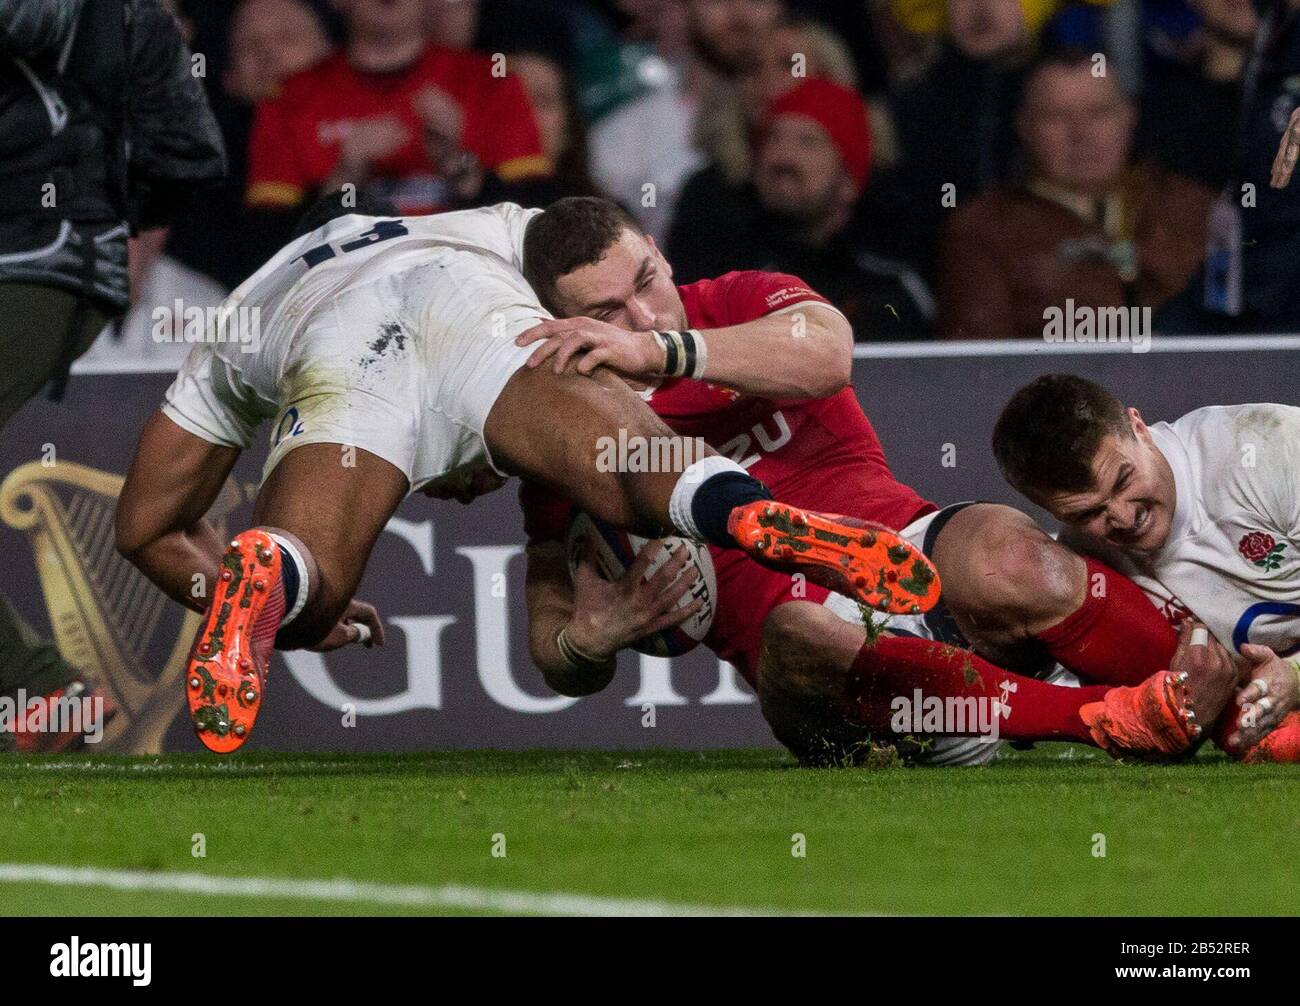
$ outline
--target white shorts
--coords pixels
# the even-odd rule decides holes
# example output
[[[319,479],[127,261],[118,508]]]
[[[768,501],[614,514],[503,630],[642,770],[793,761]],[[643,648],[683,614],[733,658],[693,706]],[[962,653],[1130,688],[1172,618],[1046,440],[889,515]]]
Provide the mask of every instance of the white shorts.
[[[546,318],[521,276],[516,283],[501,270],[484,269],[483,257],[451,249],[438,249],[422,264],[382,275],[363,287],[350,289],[308,326],[281,384],[283,407],[273,427],[270,453],[263,473],[269,473],[287,452],[304,443],[325,442],[354,445],[387,460],[406,475],[412,491],[456,470],[492,462],[482,433],[489,413],[504,386],[536,348],[514,346],[515,336]]]
[[[548,317],[521,276],[486,261],[484,256],[451,248],[436,248],[416,263],[384,272],[348,288],[314,310],[285,355],[270,403],[264,393],[257,414],[249,416],[249,392],[236,369],[245,362],[237,356],[207,355],[183,372],[168,394],[164,411],[183,427],[211,441],[245,446],[252,427],[271,414],[270,451],[262,473],[264,479],[293,448],[324,442],[362,449],[391,463],[406,476],[411,492],[444,476],[451,477],[492,462],[483,434],[487,417],[506,383],[536,348],[515,346],[514,337]]]
[[[983,765],[994,760],[1006,742],[981,737],[953,736],[936,738],[924,749],[907,757],[912,763],[932,766]],[[951,619],[941,601],[935,608],[922,615],[886,615],[884,628],[893,633],[913,636],[965,647],[969,645]],[[958,503],[922,516],[900,531],[900,535],[928,556],[939,528],[955,512],[972,504]],[[823,605],[846,621],[861,625],[862,615],[856,602],[840,594],[830,593]],[[1045,678],[1049,683],[1077,687],[1080,681],[1059,664]],[[941,518],[941,523],[935,528],[935,521]]]

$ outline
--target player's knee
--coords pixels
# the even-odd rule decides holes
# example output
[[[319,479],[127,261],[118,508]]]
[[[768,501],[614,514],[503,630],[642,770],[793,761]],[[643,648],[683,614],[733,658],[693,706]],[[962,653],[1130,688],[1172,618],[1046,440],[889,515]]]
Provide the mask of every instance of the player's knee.
[[[124,492],[118,501],[114,519],[114,547],[118,554],[135,564],[153,542],[157,539],[157,535],[142,514],[143,508],[137,506],[135,499]]]
[[[845,718],[840,703],[845,684],[841,663],[821,651],[811,631],[817,623],[799,602],[778,606],[765,620],[755,682],[761,710],[775,738],[807,768],[851,765],[867,739],[867,730]]]
[[[769,613],[763,624],[756,675],[757,689],[761,697],[765,692],[773,694],[786,688],[791,677],[789,673],[799,641],[798,622],[787,609],[792,605],[781,605]]]
[[[845,674],[842,662],[824,650],[825,637],[817,628],[818,616],[827,614],[821,606],[805,602],[791,602],[774,607],[764,621],[756,672],[756,689],[763,705],[812,704],[834,702],[843,691]]]
[[[1080,605],[1086,584],[1086,568],[1081,558],[1053,540],[1027,517],[1014,510],[1005,515],[998,511],[1010,509],[999,507],[961,537],[961,573],[949,579],[945,574],[945,595],[950,604],[986,621],[1023,623],[1026,616],[1042,619],[1058,619],[1066,616]]]
[[[1039,532],[1007,541],[996,557],[991,557],[996,579],[1000,580],[1004,604],[1046,616],[1064,617],[1080,605],[1086,578],[1086,571],[1083,559]]]

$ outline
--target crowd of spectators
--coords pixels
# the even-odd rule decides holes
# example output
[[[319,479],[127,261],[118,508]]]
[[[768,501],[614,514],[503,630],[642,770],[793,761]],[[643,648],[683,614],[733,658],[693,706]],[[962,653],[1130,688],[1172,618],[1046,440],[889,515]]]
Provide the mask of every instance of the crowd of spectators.
[[[736,269],[774,269],[798,274],[845,310],[859,340],[1041,338],[1050,307],[1148,307],[1173,330],[1260,331],[1268,316],[1210,317],[1202,306],[1209,221],[1222,192],[1235,199],[1242,180],[1242,108],[1259,15],[1250,0],[271,0],[218,3],[177,0],[176,10],[194,50],[206,58],[205,84],[227,142],[230,172],[222,188],[206,192],[165,234],[142,234],[132,245],[139,306],[177,294],[209,300],[234,287],[282,244],[314,197],[341,188],[391,203],[400,213],[429,213],[507,200],[538,206],[564,195],[605,195],[623,204],[664,249],[682,283]],[[96,347],[97,353],[147,350],[147,327],[129,317]]]

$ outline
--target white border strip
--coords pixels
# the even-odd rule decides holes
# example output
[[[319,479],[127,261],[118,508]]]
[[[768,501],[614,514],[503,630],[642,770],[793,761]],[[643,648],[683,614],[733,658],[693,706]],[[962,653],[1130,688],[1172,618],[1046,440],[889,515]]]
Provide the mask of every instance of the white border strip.
[[[1151,338],[1144,352],[1135,352],[1132,343],[1053,343],[1035,340],[989,340],[914,342],[891,342],[855,344],[853,354],[855,359],[1001,357],[1113,354],[1141,356],[1151,353],[1175,353],[1300,351],[1300,335],[1171,336],[1156,335]]]
[[[123,375],[160,373],[175,374],[180,366],[174,361],[146,358],[117,357],[76,360],[71,367],[71,374],[92,376],[103,375]]]
[[[196,873],[128,871],[43,864],[0,863],[0,882],[47,884],[60,887],[96,887],[128,892],[151,892],[231,898],[277,898],[336,903],[356,903],[434,909],[450,909],[523,915],[619,917],[728,917],[785,915],[789,913],[757,908],[687,904],[649,900],[619,899],[559,892],[542,893],[504,890],[449,884],[440,887],[378,884],[342,879],[307,879],[221,876]]]
[[[854,359],[942,358],[1109,354],[1142,356],[1147,353],[1134,353],[1132,344],[1116,343],[1050,343],[1034,340],[945,341],[860,343],[853,346]],[[1282,351],[1300,351],[1300,335],[1168,336],[1154,335],[1148,344],[1150,353],[1184,353]],[[112,375],[162,373],[175,374],[178,364],[164,360],[122,357],[76,361],[71,369],[74,375]]]

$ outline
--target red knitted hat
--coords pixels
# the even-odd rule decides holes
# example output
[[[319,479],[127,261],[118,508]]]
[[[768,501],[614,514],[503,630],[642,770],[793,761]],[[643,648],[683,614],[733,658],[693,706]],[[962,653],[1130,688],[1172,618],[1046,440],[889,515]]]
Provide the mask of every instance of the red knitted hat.
[[[769,126],[778,117],[784,115],[800,115],[812,119],[826,131],[837,150],[846,169],[854,181],[859,192],[864,188],[868,176],[870,163],[870,132],[865,103],[857,92],[820,78],[808,78],[772,102],[768,111],[767,122]]]

